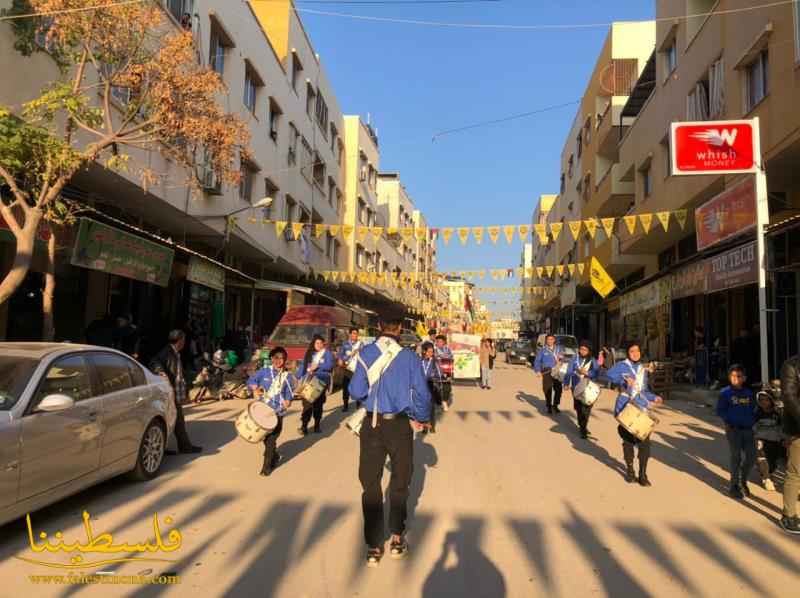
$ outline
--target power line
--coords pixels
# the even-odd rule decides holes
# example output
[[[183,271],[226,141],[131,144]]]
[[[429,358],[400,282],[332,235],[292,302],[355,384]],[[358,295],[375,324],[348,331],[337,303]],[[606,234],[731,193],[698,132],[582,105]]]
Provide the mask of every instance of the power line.
[[[445,130],[435,134],[432,138],[433,143],[440,137],[454,133],[489,125],[497,124],[531,116],[579,104],[582,100],[576,100],[566,103],[549,106],[539,109],[502,118],[472,124],[457,128]]]
[[[507,30],[526,31],[563,30],[578,30],[610,27],[615,24],[628,24],[658,22],[670,22],[715,16],[721,16],[741,13],[787,5],[795,4],[800,0],[782,0],[771,3],[725,10],[717,10],[708,12],[651,19],[613,21],[605,22],[565,24],[525,24],[519,25],[505,24],[449,22],[353,14],[313,9],[296,8],[296,12],[322,16],[328,16],[361,20],[434,27],[473,29]]]
[[[151,0],[123,0],[123,1],[104,4],[73,8],[38,12],[34,13],[5,15],[0,16],[0,21],[6,21],[27,18],[43,17],[64,14],[83,12],[136,4],[140,4]]]

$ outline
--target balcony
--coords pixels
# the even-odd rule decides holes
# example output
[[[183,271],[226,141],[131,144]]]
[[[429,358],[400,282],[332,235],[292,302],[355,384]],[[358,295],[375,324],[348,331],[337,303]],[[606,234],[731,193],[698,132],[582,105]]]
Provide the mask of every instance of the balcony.
[[[604,173],[599,173],[600,177],[591,197],[584,207],[583,212],[584,217],[600,217],[619,216],[627,211],[635,196],[635,186],[633,182],[626,182],[621,180],[623,172],[620,164],[615,163]]]
[[[603,112],[597,115],[596,135],[597,153],[616,160],[618,153],[618,145],[625,127],[630,126],[634,119],[628,117],[622,118],[622,113],[625,105],[629,97],[616,95],[614,96],[609,96]]]
[[[621,244],[618,236],[614,235],[609,239],[604,232],[598,232],[593,250],[593,254],[615,281],[622,279],[636,270],[658,260],[655,255],[634,254],[621,252]],[[624,224],[618,224],[617,232],[626,227]],[[627,234],[627,228],[624,233]]]

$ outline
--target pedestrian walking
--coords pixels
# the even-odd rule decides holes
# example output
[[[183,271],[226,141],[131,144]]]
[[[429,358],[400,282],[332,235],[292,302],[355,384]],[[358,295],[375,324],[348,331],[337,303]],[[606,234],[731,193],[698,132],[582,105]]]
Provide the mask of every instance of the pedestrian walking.
[[[491,389],[491,372],[493,359],[496,358],[496,351],[489,338],[484,338],[481,342],[479,353],[480,366],[481,372],[481,389]]]
[[[781,396],[783,403],[783,429],[788,438],[786,442],[787,454],[786,474],[783,492],[783,515],[780,521],[782,528],[787,532],[793,534],[800,534],[800,522],[797,507],[800,490],[800,354],[787,360],[783,365],[781,371]]]
[[[430,424],[430,433],[436,433],[435,424],[436,406],[443,406],[443,375],[438,363],[434,356],[434,345],[427,341],[421,346],[422,358],[421,362],[423,371],[432,398],[429,422]]]
[[[334,360],[332,355],[326,347],[323,337],[315,335],[309,345],[303,360],[296,370],[296,378],[303,383],[315,378],[324,386],[325,390],[314,400],[310,406],[306,406],[301,416],[301,426],[298,431],[304,436],[308,434],[308,425],[313,415],[315,433],[321,433],[321,422],[323,414],[323,408],[327,395],[327,389],[330,383],[334,366]]]
[[[399,343],[402,321],[400,317],[382,316],[380,337],[375,342],[363,348],[359,355],[358,364],[350,385],[351,396],[365,401],[366,413],[360,432],[359,478],[362,488],[362,507],[364,519],[364,536],[367,546],[367,566],[376,567],[384,554],[384,502],[381,482],[387,454],[390,460],[389,507],[390,555],[394,558],[402,558],[407,554],[408,544],[405,536],[408,498],[413,468],[413,429],[421,430],[428,426],[431,407],[431,395],[418,356],[410,349],[401,347]]]
[[[548,414],[556,413],[560,412],[559,406],[563,388],[562,383],[558,380],[553,378],[552,371],[559,366],[562,360],[562,349],[556,343],[556,335],[548,334],[545,340],[545,345],[538,351],[534,360],[533,368],[536,373],[542,377],[547,410]]]
[[[344,342],[339,351],[337,357],[339,366],[344,368],[344,373],[342,393],[343,406],[342,411],[348,412],[350,398],[349,383],[355,370],[357,354],[364,344],[359,339],[359,332],[358,328],[352,327],[349,331],[349,338]]]
[[[576,411],[581,438],[587,439],[589,435],[588,428],[588,423],[593,405],[588,405],[581,401],[575,392],[578,385],[582,380],[587,379],[592,381],[596,380],[600,369],[599,365],[592,355],[591,345],[588,341],[582,340],[578,348],[578,352],[569,363],[567,372],[565,382],[572,392],[575,411]]]
[[[782,428],[782,419],[772,394],[768,391],[759,391],[756,396],[758,406],[756,414],[756,423],[753,429],[756,442],[757,454],[756,462],[761,478],[763,487],[768,491],[775,491],[775,486],[771,477],[777,468],[778,462],[785,460],[786,455],[785,444],[786,437]]]
[[[608,373],[608,377],[619,389],[619,394],[615,404],[614,413],[615,417],[619,415],[628,404],[632,402],[641,409],[648,409],[653,405],[661,404],[663,400],[650,391],[648,378],[649,370],[641,361],[641,348],[638,342],[629,342],[626,359],[616,364]],[[641,485],[646,487],[652,485],[647,475],[647,467],[651,451],[651,444],[649,436],[642,440],[633,435],[620,424],[618,428],[618,433],[623,442],[623,453],[626,466],[625,480],[629,483],[637,482]],[[634,468],[635,450],[638,446],[639,474],[637,478]]]
[[[746,379],[744,367],[736,363],[728,369],[729,385],[720,391],[715,413],[723,419],[730,452],[730,493],[733,498],[750,497],[748,479],[756,460],[756,447],[753,427],[756,422],[757,404],[752,390],[744,386]]]
[[[198,453],[202,451],[201,447],[192,444],[188,435],[182,407],[182,403],[188,398],[188,387],[184,373],[181,355],[185,342],[185,334],[182,330],[176,329],[170,332],[168,336],[168,343],[151,361],[150,368],[153,372],[168,379],[173,388],[177,415],[174,431],[179,453]]]
[[[283,419],[293,399],[293,390],[296,385],[296,380],[292,374],[286,370],[287,351],[279,346],[272,349],[269,354],[271,365],[258,370],[248,379],[247,384],[256,399],[264,402],[275,411],[277,418],[277,426],[264,437],[264,458],[260,476],[269,476],[280,461],[280,455],[277,451],[277,440],[283,430]]]

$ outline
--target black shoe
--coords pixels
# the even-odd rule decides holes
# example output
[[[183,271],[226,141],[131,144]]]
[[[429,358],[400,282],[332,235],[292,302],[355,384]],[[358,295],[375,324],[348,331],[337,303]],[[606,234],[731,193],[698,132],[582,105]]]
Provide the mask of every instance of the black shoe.
[[[547,408],[547,412],[548,414],[552,414],[553,412],[552,407],[548,405]]]
[[[633,468],[632,466],[628,466],[626,470],[625,479],[626,483],[634,483],[638,481]]]
[[[800,518],[796,517],[791,518],[784,515],[780,520],[779,523],[782,529],[788,533],[795,535],[800,535]]]
[[[315,425],[314,429],[314,433],[317,434],[323,433],[322,432],[321,428],[319,425]]]
[[[556,414],[560,413],[560,410],[558,406],[554,406],[553,409]]]
[[[196,454],[202,452],[202,447],[197,446],[193,445],[191,445],[188,447],[180,448],[179,451],[182,454]]]
[[[349,411],[349,407],[346,405],[344,405],[342,409],[343,412],[346,413]]]
[[[307,426],[301,426],[301,427],[297,429],[297,432],[301,434],[302,436],[306,436],[308,434],[308,430]]]
[[[383,556],[384,552],[383,548],[369,548],[366,557],[367,567],[373,568],[378,566]]]
[[[392,542],[390,545],[390,554],[391,558],[396,560],[404,558],[408,553],[408,544],[404,538],[399,542]]]
[[[652,486],[652,484],[649,480],[646,473],[640,473],[638,481],[640,485],[644,487],[648,487]]]
[[[588,432],[582,430],[580,433],[580,437],[583,439],[587,439],[588,437]]]
[[[263,477],[268,477],[272,472],[272,470],[270,469],[262,469],[259,475]]]
[[[747,482],[743,482],[741,485],[741,491],[744,497],[749,498],[751,498],[751,492],[750,490]]]
[[[731,497],[736,499],[740,499],[744,498],[741,488],[738,483],[731,485],[729,493]]]
[[[271,461],[270,467],[271,469],[275,469],[279,464],[282,459],[282,455],[278,453],[277,452]]]

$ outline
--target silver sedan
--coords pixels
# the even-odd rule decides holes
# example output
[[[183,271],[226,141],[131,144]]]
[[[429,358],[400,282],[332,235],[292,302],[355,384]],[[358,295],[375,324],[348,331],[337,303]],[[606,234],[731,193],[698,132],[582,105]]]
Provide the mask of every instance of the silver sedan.
[[[127,473],[140,480],[149,480],[157,475],[162,464],[167,441],[175,426],[176,410],[170,384],[120,352],[100,347],[54,343],[0,343],[0,525],[45,506],[118,474]]]

